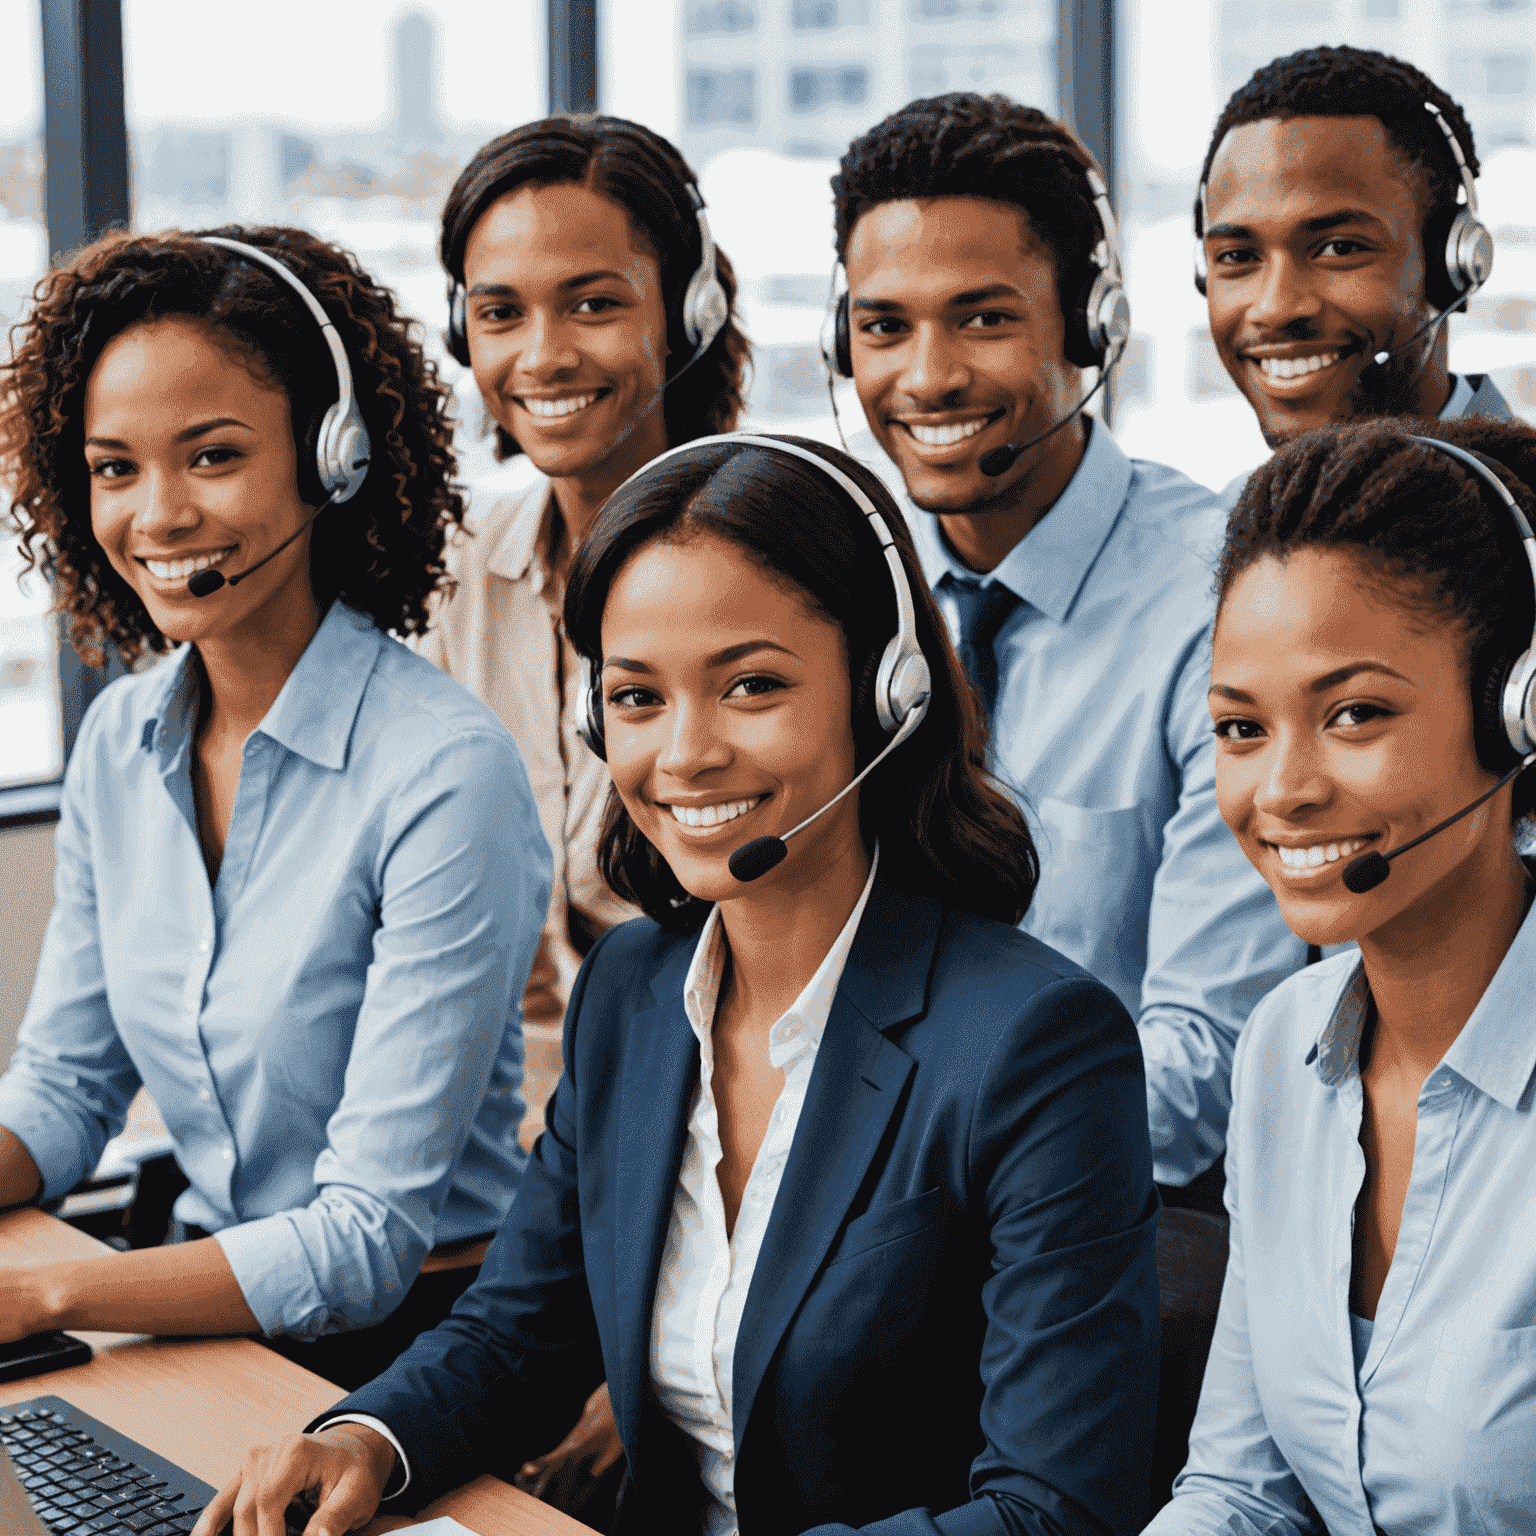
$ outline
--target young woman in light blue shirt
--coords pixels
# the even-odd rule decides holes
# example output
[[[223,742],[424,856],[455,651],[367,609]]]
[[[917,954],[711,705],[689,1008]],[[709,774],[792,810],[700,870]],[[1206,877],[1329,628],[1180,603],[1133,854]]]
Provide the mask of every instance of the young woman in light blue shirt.
[[[299,230],[232,228],[210,237],[109,235],[48,277],[6,369],[0,437],[24,548],[55,579],[75,646],[97,661],[108,643],[132,663],[180,647],[163,665],[110,686],[85,718],[64,779],[55,903],[16,1057],[0,1085],[0,1205],[59,1197],[91,1170],[141,1084],[157,1102],[190,1185],[175,1206],[185,1243],[126,1255],[0,1273],[0,1339],[56,1326],[162,1333],[371,1334],[349,1357],[328,1338],[295,1354],[342,1385],[361,1378],[445,1311],[473,1273],[473,1242],[496,1229],[519,1183],[522,1052],[518,1006],[548,897],[549,859],[518,752],[503,726],[468,692],[388,637],[421,631],[448,527],[462,519],[442,395],[404,316],[346,254]],[[398,1307],[397,1337],[372,1331]]]
[[[1226,1174],[1232,1240],[1221,1308],[1185,1469],[1151,1530],[1166,1533],[1415,1533],[1528,1533],[1536,1506],[1536,1228],[1526,1217],[1536,1156],[1536,927],[1529,918],[1533,882],[1515,848],[1514,820],[1532,805],[1533,710],[1536,433],[1523,426],[1473,418],[1425,425],[1432,442],[1393,422],[1333,430],[1296,440],[1253,476],[1231,517],[1219,578],[1211,689],[1220,809],[1301,939],[1317,945],[1358,944],[1282,984],[1255,1010],[1238,1048]]]

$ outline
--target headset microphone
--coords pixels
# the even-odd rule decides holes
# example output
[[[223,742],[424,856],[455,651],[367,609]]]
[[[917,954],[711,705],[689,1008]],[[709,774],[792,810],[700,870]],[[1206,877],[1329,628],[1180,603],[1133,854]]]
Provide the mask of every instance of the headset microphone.
[[[744,883],[755,880],[775,867],[787,856],[787,840],[831,809],[847,795],[911,734],[921,720],[923,711],[919,710],[907,717],[896,734],[872,761],[831,800],[784,834],[760,836],[737,848],[728,858],[728,868],[735,879]]]
[[[297,529],[264,557],[245,570],[227,578],[218,569],[210,568],[195,572],[188,580],[187,587],[189,595],[201,598],[212,594],[227,584],[232,587],[260,568],[292,543],[311,526],[322,509],[335,498],[329,497]]]
[[[1504,770],[1512,751],[1517,758],[1489,790],[1436,826],[1385,854],[1373,851],[1350,860],[1342,872],[1343,883],[1353,894],[1365,894],[1382,883],[1390,873],[1390,861],[1437,835],[1486,802],[1536,760],[1536,635],[1534,631],[1529,646],[1519,655],[1496,656],[1484,676],[1473,679],[1474,736],[1479,764],[1491,773]],[[1514,520],[1532,580],[1536,585],[1536,533],[1506,485],[1494,474],[1484,456],[1438,438],[1410,434],[1409,441],[1452,457],[1473,473],[1495,496]]]
[[[1468,295],[1458,295],[1454,301],[1442,309],[1413,333],[1407,341],[1396,347],[1376,352],[1362,370],[1384,366],[1391,358],[1411,349],[1425,334],[1437,327],[1455,310],[1464,303]]]
[[[1099,379],[1071,412],[1035,438],[1021,445],[1006,444],[988,451],[978,461],[978,467],[984,475],[993,478],[999,477],[1007,472],[1021,455],[1059,430],[1078,416],[1107,381],[1110,371],[1118,360],[1123,347],[1123,343],[1106,361],[1100,372]]]
[[[1343,871],[1343,883],[1353,894],[1364,894],[1381,884],[1390,875],[1390,861],[1421,844],[1449,827],[1479,807],[1512,780],[1536,759],[1535,753],[1528,755],[1511,769],[1489,790],[1451,816],[1414,839],[1384,854],[1374,851],[1351,860]]]

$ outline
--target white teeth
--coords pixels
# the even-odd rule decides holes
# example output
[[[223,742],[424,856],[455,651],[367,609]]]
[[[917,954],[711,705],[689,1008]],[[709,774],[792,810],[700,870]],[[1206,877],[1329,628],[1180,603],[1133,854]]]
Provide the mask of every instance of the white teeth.
[[[676,821],[692,827],[709,827],[733,820],[755,807],[762,800],[760,796],[755,798],[701,807],[687,807],[674,804],[669,807]]]
[[[593,403],[599,396],[595,393],[559,400],[522,397],[520,402],[532,415],[548,418],[563,417],[574,413]]]
[[[211,555],[204,555],[173,561],[144,560],[145,566],[156,579],[169,580],[184,579],[199,571],[218,565],[232,552],[234,545]]]
[[[1366,846],[1366,839],[1355,839],[1342,842],[1314,845],[1302,849],[1277,845],[1277,852],[1283,865],[1291,869],[1313,868],[1351,856]]]
[[[908,431],[918,442],[928,446],[946,446],[963,440],[978,433],[987,423],[988,418],[981,418],[976,420],[959,424],[935,427],[910,423],[904,423]]]
[[[1257,360],[1266,377],[1280,379],[1290,379],[1318,371],[1337,362],[1340,354],[1332,353],[1300,358],[1282,358],[1266,357]]]

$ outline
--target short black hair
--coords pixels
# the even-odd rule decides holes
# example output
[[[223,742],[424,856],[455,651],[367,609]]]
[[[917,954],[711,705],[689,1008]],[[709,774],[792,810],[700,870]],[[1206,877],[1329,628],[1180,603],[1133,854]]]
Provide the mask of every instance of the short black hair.
[[[1455,135],[1474,177],[1480,171],[1472,129],[1460,105],[1415,66],[1379,52],[1340,45],[1308,48],[1274,60],[1258,69],[1229,99],[1215,125],[1200,174],[1200,186],[1205,186],[1221,143],[1233,129],[1255,122],[1310,117],[1376,117],[1396,150],[1422,174],[1429,195],[1422,212],[1424,223],[1454,207],[1462,183],[1454,159],[1441,131],[1425,109],[1425,102],[1434,103]],[[1195,234],[1203,236],[1203,215],[1198,195],[1194,207]]]
[[[464,167],[446,201],[441,220],[440,259],[452,285],[463,282],[465,250],[474,227],[496,200],[521,186],[583,185],[617,202],[626,211],[637,234],[650,245],[657,259],[668,327],[669,371],[680,370],[695,353],[683,327],[682,310],[687,287],[702,258],[702,237],[689,191],[698,178],[677,148],[651,129],[626,119],[593,113],[556,115],[522,125],[484,144]],[[716,246],[717,274],[731,306],[727,322],[692,371],[665,395],[664,416],[669,445],[733,429],[742,407],[752,353],[736,307],[737,282],[728,256]],[[497,457],[509,459],[522,451],[510,434],[497,426]]]
[[[834,195],[836,252],[842,261],[853,229],[863,214],[881,203],[928,197],[973,196],[1014,205],[1024,212],[1034,233],[1052,253],[1061,312],[1066,319],[1103,234],[1086,170],[1103,173],[1091,153],[1069,129],[1038,109],[1020,104],[1002,95],[958,92],[911,101],[850,144],[831,183]]]

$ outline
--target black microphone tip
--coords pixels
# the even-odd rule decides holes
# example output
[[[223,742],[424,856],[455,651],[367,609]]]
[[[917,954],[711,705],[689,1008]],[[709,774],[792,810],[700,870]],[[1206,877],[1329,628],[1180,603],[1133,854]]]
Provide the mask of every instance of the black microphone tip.
[[[189,594],[198,597],[205,597],[220,589],[225,583],[225,577],[219,570],[209,568],[194,573],[188,580],[187,585]]]
[[[1007,444],[990,450],[980,458],[978,466],[984,475],[995,478],[1005,474],[1013,465],[1021,450],[1012,444]]]
[[[755,880],[775,867],[787,856],[787,846],[783,839],[773,836],[761,836],[734,850],[728,860],[728,867],[734,878],[744,883]]]
[[[1344,885],[1354,894],[1365,894],[1382,883],[1390,873],[1390,863],[1381,853],[1373,851],[1349,861],[1343,872]]]

